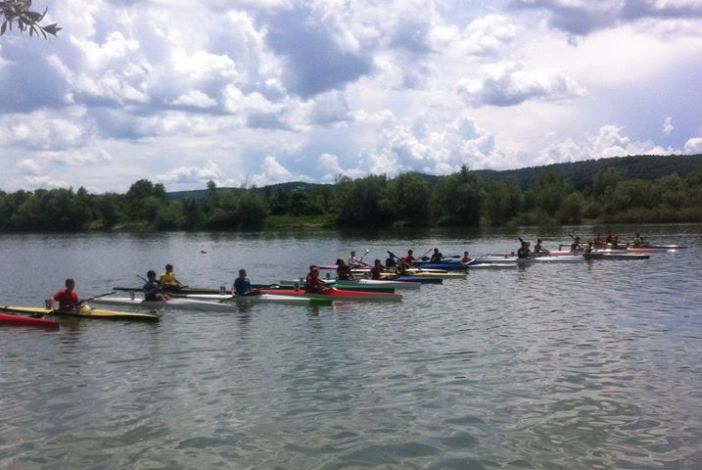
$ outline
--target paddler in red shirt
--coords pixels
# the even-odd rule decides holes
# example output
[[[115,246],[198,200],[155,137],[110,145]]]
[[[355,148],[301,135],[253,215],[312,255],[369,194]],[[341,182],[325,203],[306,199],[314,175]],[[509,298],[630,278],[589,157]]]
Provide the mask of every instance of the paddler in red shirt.
[[[77,293],[74,291],[75,283],[74,279],[70,278],[65,280],[65,288],[56,292],[50,299],[51,308],[55,310],[56,308],[56,302],[58,302],[58,310],[65,311],[80,309],[81,303],[78,298]]]
[[[305,280],[305,290],[308,292],[326,292],[328,289],[319,277],[319,268],[315,265],[311,265],[308,273]]]

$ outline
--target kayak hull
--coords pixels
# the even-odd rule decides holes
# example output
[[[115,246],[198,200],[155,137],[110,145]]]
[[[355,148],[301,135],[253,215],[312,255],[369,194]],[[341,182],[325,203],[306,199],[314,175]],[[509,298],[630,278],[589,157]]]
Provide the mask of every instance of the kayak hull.
[[[263,289],[260,291],[264,294],[284,295],[302,297],[312,299],[349,300],[356,301],[401,301],[401,295],[392,293],[365,292],[361,291],[346,291],[334,288],[331,288],[324,292],[308,292],[304,290],[284,289]]]
[[[219,310],[231,310],[231,305],[223,304],[212,301],[191,299],[178,297],[167,300],[157,301],[149,301],[137,298],[133,299],[128,297],[104,297],[97,299],[92,302],[101,304],[136,307],[159,308],[167,308],[186,309],[206,311]]]
[[[1,306],[0,311],[29,314],[77,317],[82,318],[104,319],[109,320],[127,320],[136,321],[159,322],[159,316],[153,314],[130,312],[125,312],[106,310],[87,308],[84,307],[81,311],[57,311],[41,307]]]
[[[436,269],[450,271],[465,271],[466,266],[456,259],[455,261],[446,261],[438,262],[422,261],[414,262],[413,265],[418,268],[425,270],[428,269]]]
[[[220,302],[224,305],[230,305],[234,303],[278,303],[304,305],[310,305],[314,299],[296,296],[272,294],[264,294],[244,296],[234,296],[227,294],[188,294],[186,299],[206,300]]]
[[[0,325],[25,326],[29,326],[50,329],[55,329],[59,328],[59,324],[57,321],[48,319],[31,317],[21,315],[6,313],[0,313]]]

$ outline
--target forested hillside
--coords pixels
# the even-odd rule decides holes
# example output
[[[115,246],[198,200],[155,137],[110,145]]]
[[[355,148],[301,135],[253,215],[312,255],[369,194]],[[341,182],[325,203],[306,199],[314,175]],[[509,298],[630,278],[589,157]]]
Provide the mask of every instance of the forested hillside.
[[[84,188],[5,192],[0,191],[0,231],[167,230],[243,230],[294,224],[346,228],[405,226],[448,226],[574,224],[583,223],[702,222],[702,156],[630,157],[571,163],[503,172],[470,171],[467,167],[454,174],[440,177],[409,173],[390,179],[379,174],[353,180],[342,176],[334,185],[289,183],[261,188],[217,188],[213,181],[200,191],[167,194],[163,185],[144,180],[136,181],[125,194],[90,194]]]

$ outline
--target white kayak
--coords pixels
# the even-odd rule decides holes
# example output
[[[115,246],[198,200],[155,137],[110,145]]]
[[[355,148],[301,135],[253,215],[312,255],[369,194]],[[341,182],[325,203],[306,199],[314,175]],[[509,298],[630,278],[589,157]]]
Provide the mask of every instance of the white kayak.
[[[172,298],[168,300],[154,301],[148,301],[140,298],[120,297],[101,297],[93,300],[90,302],[112,305],[159,308],[177,308],[208,311],[215,310],[221,311],[226,310],[231,311],[233,306],[214,301],[199,300],[184,298]]]
[[[488,254],[490,255],[485,255],[474,258],[473,262],[468,266],[470,267],[475,264],[496,263],[516,263],[518,259],[516,256],[509,254],[502,255],[500,254]]]
[[[581,253],[580,255],[569,255],[547,256],[539,256],[525,259],[524,261],[531,262],[559,263],[566,262],[581,262],[585,260]]]
[[[517,263],[511,262],[505,262],[507,263],[499,262],[484,262],[486,263],[477,262],[475,263],[471,263],[466,266],[470,269],[468,270],[485,269],[514,269],[517,267]]]
[[[199,301],[213,301],[225,305],[231,306],[231,302],[244,302],[281,303],[307,305],[311,304],[311,299],[303,297],[273,294],[265,294],[242,296],[233,296],[229,294],[188,294],[184,300]]]

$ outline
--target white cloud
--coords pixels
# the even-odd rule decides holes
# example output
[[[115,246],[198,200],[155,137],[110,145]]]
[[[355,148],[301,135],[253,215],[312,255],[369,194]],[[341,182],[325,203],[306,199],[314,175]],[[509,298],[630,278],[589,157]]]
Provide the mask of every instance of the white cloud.
[[[24,159],[16,164],[17,168],[25,173],[36,174],[41,170],[41,166],[35,161],[31,159]]]
[[[672,123],[672,117],[668,116],[669,117],[666,117],[662,126],[662,134],[669,137],[674,129],[674,127]]]
[[[684,149],[684,153],[689,154],[702,154],[702,136],[700,137],[695,137],[688,140],[685,144]]]
[[[84,112],[82,109],[75,108],[67,111],[68,118],[58,117],[58,113],[47,111],[41,111],[25,114],[12,114],[0,115],[0,146],[18,146],[26,148],[48,150],[70,148],[85,144],[89,137],[89,133],[84,129],[85,125],[82,121]]]
[[[224,178],[224,174],[216,163],[208,159],[204,166],[182,166],[172,169],[165,173],[156,175],[155,179],[166,184],[170,183],[178,186],[187,185],[191,185],[195,187],[204,188],[209,179],[215,181],[216,183]]]
[[[259,186],[284,182],[296,179],[292,172],[291,172],[278,162],[276,158],[272,156],[266,156],[258,169],[262,172],[255,175],[251,178],[251,183],[254,185]]]
[[[539,70],[527,71],[517,64],[513,63],[498,63],[486,67],[483,76],[477,79],[465,78],[460,80],[458,84],[458,93],[467,104],[478,106],[490,105],[497,106],[513,106],[529,100],[539,100],[552,101],[563,100],[582,96],[584,91],[574,80],[557,71],[551,70]]]
[[[191,106],[199,108],[209,108],[217,105],[217,101],[213,99],[206,94],[198,90],[191,90],[184,94],[181,95],[170,103],[174,104],[174,105]]]

